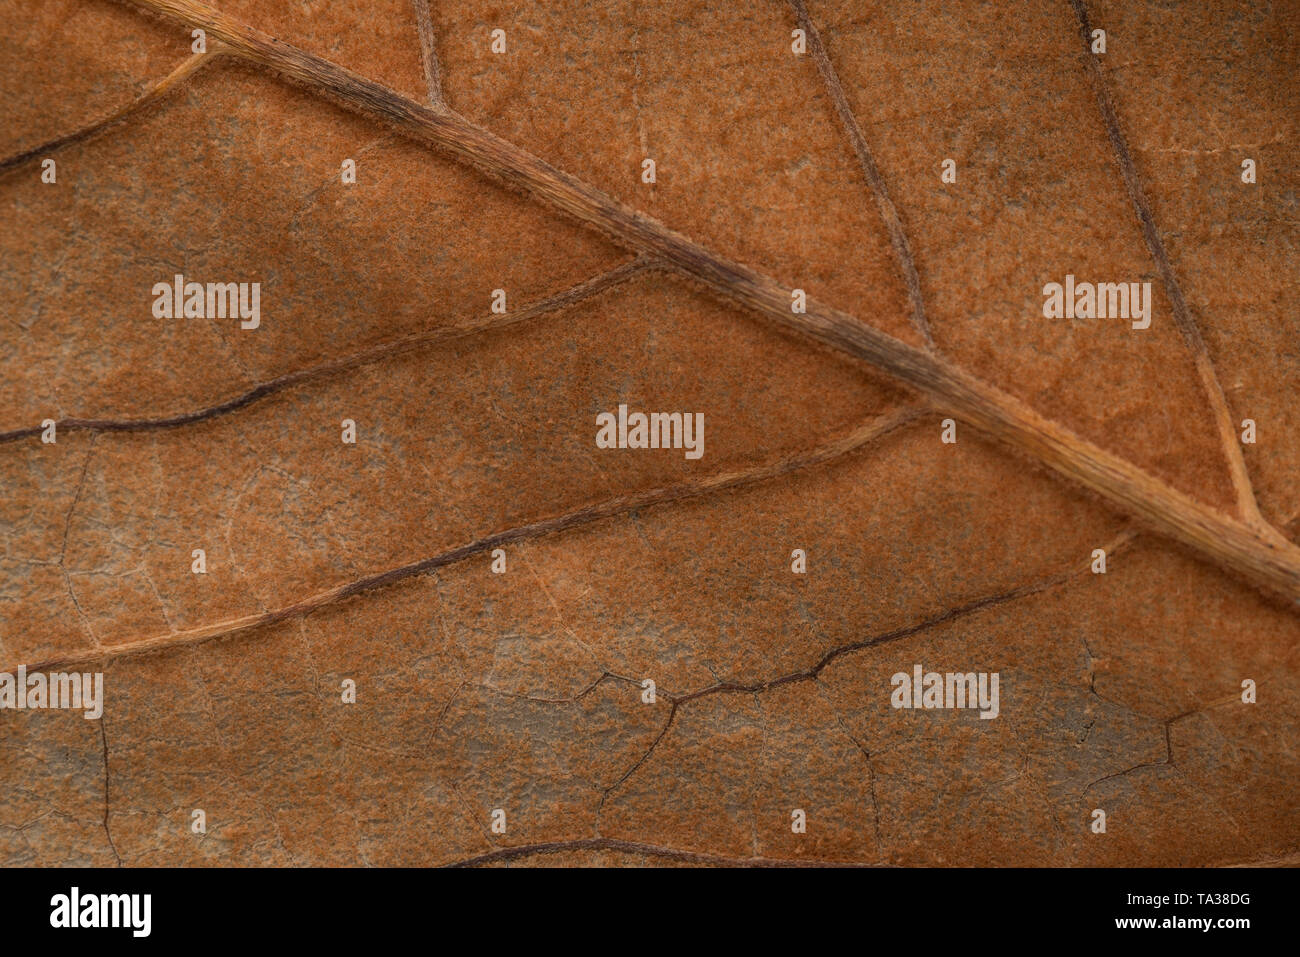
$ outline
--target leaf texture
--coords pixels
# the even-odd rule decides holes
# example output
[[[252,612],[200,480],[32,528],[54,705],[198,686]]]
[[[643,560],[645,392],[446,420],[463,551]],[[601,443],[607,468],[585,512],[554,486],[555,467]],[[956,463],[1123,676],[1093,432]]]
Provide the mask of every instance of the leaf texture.
[[[7,216],[0,284],[6,322],[0,404],[0,669],[103,671],[105,711],[0,710],[0,859],[9,865],[884,864],[1221,865],[1295,860],[1300,611],[1297,253],[1297,14],[1282,4],[1086,0],[870,6],[832,0],[706,6],[679,0],[488,4],[395,0],[370,5],[2,0],[0,185]],[[596,448],[594,416],[617,407],[705,412],[705,454]],[[262,283],[261,326],[218,318],[155,319],[149,289],[175,275]],[[1152,324],[1043,318],[1043,285],[1065,278],[1152,283]],[[1001,675],[1001,714],[891,707],[891,676],[914,667]],[[808,313],[789,312],[794,288],[807,291]],[[341,420],[356,421],[357,444],[340,443]]]

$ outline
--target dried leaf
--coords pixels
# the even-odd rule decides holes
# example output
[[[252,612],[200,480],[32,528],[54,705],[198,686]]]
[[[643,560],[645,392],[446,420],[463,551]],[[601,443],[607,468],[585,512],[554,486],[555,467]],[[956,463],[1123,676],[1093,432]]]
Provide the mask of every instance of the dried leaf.
[[[1204,4],[1062,0],[1016,7],[792,0],[709,9],[689,2],[491,5],[395,0],[360,7],[179,0],[2,0],[0,182],[8,212],[0,281],[8,321],[0,391],[0,671],[104,673],[103,717],[72,709],[0,710],[0,860],[10,864],[890,863],[909,864],[1221,864],[1295,859],[1300,581],[1297,310],[1296,13],[1232,0]],[[595,415],[618,408],[705,413],[704,452],[597,448]],[[999,675],[999,712],[893,707],[894,676],[923,670]],[[1150,282],[1153,320],[1044,318],[1044,284]],[[179,274],[198,282],[260,282],[260,319],[155,316],[153,288]]]

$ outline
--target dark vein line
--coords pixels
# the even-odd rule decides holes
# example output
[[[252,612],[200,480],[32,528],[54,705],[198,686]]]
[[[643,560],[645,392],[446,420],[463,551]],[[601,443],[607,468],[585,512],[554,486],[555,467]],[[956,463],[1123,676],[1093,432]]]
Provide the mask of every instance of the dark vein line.
[[[70,532],[74,515],[83,495],[86,480],[94,453],[96,437],[92,435],[72,502],[66,514],[58,563],[67,591],[82,625],[92,644],[98,647],[102,644],[90,624],[90,620],[81,605],[68,568],[66,560]]]
[[[838,659],[864,649],[898,641],[985,609],[1024,598],[1064,585],[1089,572],[1089,565],[1074,566],[1038,581],[977,599],[919,622],[866,639],[839,646],[827,652],[810,668],[763,681],[749,684],[723,682],[679,696],[661,692],[663,697],[671,702],[669,714],[663,726],[642,754],[614,783],[603,789],[597,812],[598,816],[610,796],[619,789],[647,762],[670,731],[680,710],[690,702],[717,694],[759,694],[776,687],[796,682],[816,680],[825,668]],[[570,849],[602,849],[609,838],[593,838],[582,841],[559,842],[505,849],[460,862],[459,866],[492,862],[533,853],[548,853]],[[871,782],[877,841],[880,837],[879,807],[875,804],[874,771],[870,763],[870,754],[844,726],[840,724],[848,738],[866,755]],[[1108,555],[1119,553],[1136,539],[1136,532],[1126,528],[1105,546]],[[742,863],[762,858],[738,860]],[[1171,721],[1180,720],[1188,715],[1181,715]],[[592,687],[604,680],[603,675]]]
[[[1159,761],[1143,762],[1123,770],[1111,773],[1095,780],[1085,787],[1083,793],[1104,782],[1123,777],[1140,770],[1164,767],[1175,767],[1171,735],[1171,725],[1198,712],[1188,711],[1162,722],[1162,728],[1165,756]]]
[[[89,443],[72,502],[65,517],[64,527],[61,542],[59,562],[61,566],[65,563],[70,531],[74,515],[83,493],[88,471],[94,454],[95,438],[93,435]]]
[[[1242,519],[1262,530],[1266,525],[1259,511],[1227,401],[1201,333],[1187,305],[1182,288],[1161,238],[1109,91],[1098,56],[1091,52],[1092,29],[1085,0],[1070,0],[1079,24],[1084,56],[1095,97],[1147,247],[1158,268],[1173,309],[1175,323],[1192,355],[1220,435],[1220,444],[1228,465]]]
[[[1091,782],[1083,789],[1083,793],[1104,782],[1124,777],[1139,770],[1166,767],[1177,768],[1172,743],[1171,730],[1174,725],[1188,718],[1198,715],[1225,704],[1235,703],[1240,699],[1234,694],[1223,699],[1217,700],[1205,705],[1193,708],[1171,717],[1162,720],[1163,741],[1165,749],[1165,756],[1159,761],[1142,762],[1131,767],[1105,775]]]
[[[624,784],[651,756],[672,728],[679,709],[683,703],[679,700],[670,698],[671,704],[669,713],[663,726],[640,757],[615,781],[608,786],[603,788],[597,811],[597,820],[608,798]]]
[[[513,846],[503,848],[445,865],[449,868],[467,868],[543,855],[585,850],[607,850],[701,865],[725,865],[776,868],[835,867],[861,867],[878,866],[850,861],[807,859],[779,859],[759,857],[740,858],[701,852],[689,851],[632,841],[608,838],[587,838]]]
[[[219,50],[214,46],[202,53],[193,54],[177,66],[166,76],[133,100],[104,116],[80,128],[0,161],[0,176],[38,157],[42,157],[69,145],[84,141],[109,128],[151,103],[159,99],[173,87],[182,82],[205,63],[219,54]]]
[[[105,834],[116,861],[117,866],[121,867],[123,863],[110,830],[109,823],[110,816],[109,783],[109,749],[106,734],[106,720],[102,714],[99,719],[101,733],[104,774],[104,797],[102,825]]]
[[[652,265],[647,257],[639,257],[506,315],[492,315],[411,335],[367,348],[343,358],[330,360],[276,377],[232,398],[206,408],[164,417],[139,419],[103,419],[67,418],[55,423],[58,430],[86,430],[96,432],[139,432],[169,429],[211,419],[243,408],[261,399],[307,381],[329,376],[424,346],[502,329],[577,304],[625,281]],[[41,434],[41,426],[0,432],[0,444]]]
[[[547,535],[641,509],[699,497],[775,478],[835,459],[905,425],[920,413],[916,407],[905,407],[886,414],[825,445],[752,468],[718,474],[645,491],[618,496],[562,514],[506,529],[450,550],[331,588],[289,605],[277,609],[189,629],[116,644],[102,650],[85,650],[30,666],[31,670],[122,658],[158,650],[191,645],[260,628],[312,612],[355,595],[372,591],[506,545]]]
[[[773,688],[793,683],[816,680],[824,669],[839,658],[870,648],[898,641],[985,609],[1031,596],[1062,585],[1089,572],[1089,564],[1078,567],[1072,567],[1047,578],[975,600],[916,623],[869,638],[849,643],[830,650],[810,668],[755,683],[720,682],[699,690],[681,695],[661,694],[673,703],[665,725],[644,753],[620,779],[604,791],[600,803],[602,809],[607,797],[629,779],[634,771],[641,767],[668,733],[680,708],[689,702],[717,694],[760,694]],[[1138,536],[1132,529],[1126,529],[1104,546],[1108,555],[1118,554]]]
[[[509,691],[486,683],[475,683],[474,686],[499,696],[521,701],[548,704],[572,704],[583,700],[598,689],[605,681],[618,681],[639,686],[637,680],[604,669],[600,675],[590,682],[576,694],[549,697]]]
[[[907,287],[912,309],[912,320],[929,348],[934,348],[915,262],[901,218],[889,195],[884,181],[858,121],[849,104],[841,83],[803,0],[788,0],[806,36],[807,43],[831,99],[876,200],[880,215],[886,227]]]
[[[826,653],[818,662],[808,669],[753,684],[719,683],[679,697],[675,700],[681,704],[717,693],[760,693],[782,685],[816,679],[824,669],[837,659],[858,651],[904,639],[987,608],[1018,600],[1061,585],[1090,571],[1087,564],[1078,568],[1073,567],[1044,579],[974,600],[914,624],[890,631],[878,636],[839,646]],[[1115,555],[1136,536],[1134,532],[1126,530],[1105,546],[1108,555]]]
[[[857,737],[851,733],[833,704],[828,700],[837,722],[845,736],[856,746],[864,758],[868,773],[868,783],[873,812],[874,833],[878,852],[883,842],[881,829],[880,808],[877,796],[876,775],[870,750],[859,741]]]

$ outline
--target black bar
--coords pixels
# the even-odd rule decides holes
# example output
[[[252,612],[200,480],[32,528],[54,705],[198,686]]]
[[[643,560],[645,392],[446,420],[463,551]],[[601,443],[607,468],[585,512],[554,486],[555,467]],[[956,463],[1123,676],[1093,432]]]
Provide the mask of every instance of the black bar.
[[[1220,949],[1286,931],[1295,873],[1284,869],[1163,870],[679,869],[588,870],[504,867],[473,870],[32,869],[0,871],[4,940],[12,946],[35,937],[94,946],[97,940],[121,942],[127,947],[195,943],[326,945],[436,940],[459,949],[517,940],[524,946],[661,948],[682,941],[773,947],[787,941],[803,950],[836,948],[875,949],[886,943],[989,951],[1010,944],[1128,939],[1141,946],[1205,941]],[[149,894],[148,935],[134,936],[143,926],[143,909],[126,911],[121,900],[110,901],[107,910],[120,909],[122,927],[52,927],[52,921],[68,916],[73,886],[86,916],[98,918],[105,894]],[[1118,926],[1133,920],[1153,920],[1150,926]],[[69,907],[59,914],[59,894]]]

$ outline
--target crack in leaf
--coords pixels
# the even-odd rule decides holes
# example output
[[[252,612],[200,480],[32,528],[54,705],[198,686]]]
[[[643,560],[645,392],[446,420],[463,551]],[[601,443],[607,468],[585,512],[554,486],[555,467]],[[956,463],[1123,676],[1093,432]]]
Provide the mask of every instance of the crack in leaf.
[[[914,624],[886,632],[880,635],[838,646],[827,652],[810,668],[749,684],[726,681],[680,695],[662,694],[672,702],[670,712],[663,728],[643,754],[621,778],[607,789],[601,801],[602,807],[609,794],[621,787],[650,756],[669,731],[680,708],[692,701],[718,694],[758,694],[788,684],[817,680],[824,669],[838,659],[863,650],[905,639],[984,609],[1021,599],[1068,583],[1090,572],[1089,565],[1079,568],[1074,567],[1041,580],[969,602]],[[1109,544],[1107,551],[1117,550],[1132,539],[1133,532],[1125,531]]]

